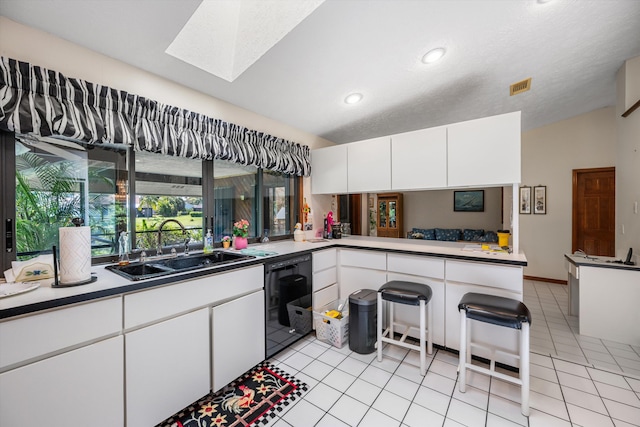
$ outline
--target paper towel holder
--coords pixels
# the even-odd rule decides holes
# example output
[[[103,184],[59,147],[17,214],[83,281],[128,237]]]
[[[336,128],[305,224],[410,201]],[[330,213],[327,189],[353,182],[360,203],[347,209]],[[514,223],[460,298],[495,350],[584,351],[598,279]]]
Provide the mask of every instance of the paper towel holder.
[[[51,285],[52,288],[57,288],[77,286],[90,283],[97,281],[97,277],[95,273],[91,273],[90,279],[78,282],[72,283],[63,283],[59,281],[58,268],[58,263],[57,248],[54,244],[52,247],[53,263],[54,277],[54,281]],[[81,224],[75,226],[81,226],[82,222]]]

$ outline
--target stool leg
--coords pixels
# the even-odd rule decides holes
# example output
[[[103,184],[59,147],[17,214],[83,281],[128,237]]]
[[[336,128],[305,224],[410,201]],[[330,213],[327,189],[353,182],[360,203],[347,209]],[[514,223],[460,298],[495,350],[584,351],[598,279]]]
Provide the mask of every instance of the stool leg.
[[[388,321],[389,334],[388,338],[393,339],[395,338],[394,333],[394,302],[390,301],[389,300],[387,304],[389,316]]]
[[[377,299],[377,361],[380,362],[382,361],[382,345],[383,347],[382,339],[383,319],[382,311],[383,313],[382,305],[382,301],[381,293],[378,292]]]
[[[466,311],[461,309],[460,314],[460,338],[459,361],[459,389],[462,393],[466,392],[466,362],[467,348],[466,350],[467,342],[467,333],[466,328],[467,324]]]
[[[521,411],[524,416],[529,416],[529,386],[530,374],[529,370],[530,356],[530,341],[530,333],[529,335],[530,327],[529,323],[523,322],[521,327],[520,340],[520,378],[522,382],[521,389]]]
[[[426,376],[426,365],[425,342],[425,329],[426,325],[425,314],[425,301],[420,299],[420,371],[422,376]]]
[[[466,362],[467,364],[471,364],[472,357],[471,356],[471,343],[472,329],[472,325],[470,319],[466,318]],[[465,313],[466,315],[466,310]]]
[[[433,326],[433,306],[431,302],[429,302],[429,303],[426,308],[427,308],[427,314],[428,318],[427,320],[428,342],[428,350],[427,350],[430,355],[433,353],[433,332],[432,334]]]

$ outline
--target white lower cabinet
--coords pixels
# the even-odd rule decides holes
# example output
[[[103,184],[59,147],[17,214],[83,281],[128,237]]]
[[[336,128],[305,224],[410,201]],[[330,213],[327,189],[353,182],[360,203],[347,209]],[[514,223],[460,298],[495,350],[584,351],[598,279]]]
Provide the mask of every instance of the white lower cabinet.
[[[387,277],[388,281],[397,280],[420,283],[429,285],[432,291],[431,308],[433,312],[433,324],[431,325],[434,344],[445,346],[445,305],[444,260],[422,256],[417,256],[391,253],[387,255],[388,271]],[[403,305],[401,309],[396,310],[395,315],[396,319],[406,324],[418,327],[420,322],[418,306],[409,306]]]
[[[318,310],[323,306],[328,304],[333,301],[337,300],[339,295],[337,281],[337,250],[334,248],[318,251],[312,253],[313,273],[312,283],[313,297],[312,305],[314,310]]]
[[[386,253],[373,251],[346,249],[340,249],[339,254],[340,267],[339,270],[339,296],[341,300],[345,300],[355,291],[361,289],[372,289],[376,290],[387,281],[387,268]]]
[[[117,336],[18,368],[0,374],[0,426],[41,426],[56,427],[85,425],[111,427],[124,426],[123,337]]]
[[[460,315],[458,309],[459,302],[465,293],[472,292],[506,297],[522,301],[523,274],[522,267],[516,266],[495,265],[484,263],[478,263],[446,260],[446,310],[446,347],[459,350],[460,330]],[[499,353],[492,355],[489,350],[500,350],[514,353],[518,352],[519,333],[517,330],[498,326],[482,322],[471,321],[471,333],[472,340],[489,349],[473,348],[472,354],[491,359],[513,366],[518,366],[517,360]]]
[[[211,342],[212,350],[212,391],[217,391],[257,364],[265,359],[265,311],[264,290],[256,292],[223,304],[213,307],[212,312]]]
[[[126,356],[126,413],[127,427],[149,426],[155,425],[203,396],[210,391],[209,322],[209,308],[203,308],[196,311],[186,314],[125,334]]]

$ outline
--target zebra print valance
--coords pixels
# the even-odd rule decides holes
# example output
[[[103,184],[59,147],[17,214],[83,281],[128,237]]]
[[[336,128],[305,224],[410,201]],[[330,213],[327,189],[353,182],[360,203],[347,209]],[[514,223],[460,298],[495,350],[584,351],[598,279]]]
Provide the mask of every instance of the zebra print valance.
[[[31,133],[43,136],[64,136],[91,144],[102,143],[124,144],[133,147],[137,151],[145,151],[183,157],[203,159],[220,159],[300,176],[310,176],[310,147],[237,125],[101,85],[66,77],[60,73],[8,58],[0,57],[0,129],[22,133]]]

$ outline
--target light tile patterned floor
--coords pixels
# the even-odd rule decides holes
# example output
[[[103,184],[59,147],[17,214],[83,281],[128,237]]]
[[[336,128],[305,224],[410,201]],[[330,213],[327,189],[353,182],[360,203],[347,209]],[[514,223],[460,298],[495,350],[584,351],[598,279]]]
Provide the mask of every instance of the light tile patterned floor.
[[[524,302],[532,313],[533,321],[531,329],[531,350],[537,353],[549,355],[597,368],[627,374],[640,379],[640,347],[623,344],[580,335],[578,325],[578,317],[568,315],[568,286],[525,280],[524,287]]]
[[[268,424],[275,427],[324,426],[406,427],[455,426],[526,426],[537,427],[572,426],[593,427],[612,426],[640,426],[640,366],[632,363],[640,352],[638,348],[582,337],[577,332],[577,320],[566,315],[566,286],[525,280],[525,302],[533,314],[531,368],[531,414],[528,419],[520,414],[520,390],[518,386],[476,373],[469,373],[467,393],[460,393],[457,387],[457,354],[439,349],[429,358],[427,376],[420,376],[417,352],[402,350],[395,346],[385,347],[383,364],[375,361],[375,354],[361,355],[350,351],[348,345],[338,349],[309,336],[271,359],[272,363],[308,383],[309,391]],[[606,363],[603,356],[593,357],[589,351],[611,356]]]

